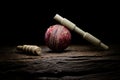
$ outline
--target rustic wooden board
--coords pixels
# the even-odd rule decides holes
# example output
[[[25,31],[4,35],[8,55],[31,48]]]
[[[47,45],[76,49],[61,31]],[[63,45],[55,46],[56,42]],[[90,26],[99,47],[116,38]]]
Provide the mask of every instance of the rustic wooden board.
[[[29,54],[23,53],[21,53],[16,50],[16,46],[2,46],[0,52],[0,80],[27,80],[25,79],[34,80],[59,80],[57,79],[64,80],[116,80],[120,79],[120,57],[119,46],[114,45],[110,45],[110,49],[108,50],[102,50],[90,45],[71,45],[63,52],[59,53],[50,51],[50,50],[48,47],[44,46],[39,46],[42,48],[42,52],[41,56],[37,56]]]

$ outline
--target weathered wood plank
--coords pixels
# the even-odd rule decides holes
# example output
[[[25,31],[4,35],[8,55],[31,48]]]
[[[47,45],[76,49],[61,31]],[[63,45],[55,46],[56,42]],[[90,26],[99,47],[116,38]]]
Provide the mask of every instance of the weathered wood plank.
[[[41,46],[43,50],[43,52],[41,56],[36,56],[23,53],[18,53],[16,50],[15,46],[11,47],[2,47],[0,51],[0,80],[7,80],[14,79],[21,80],[25,79],[34,80],[32,79],[41,80],[54,80],[58,79],[65,80],[79,80],[77,79],[84,80],[107,80],[114,80],[112,79],[118,80],[120,77],[120,58],[119,49],[114,47],[114,48],[107,51],[100,50],[95,48],[91,46],[81,46],[73,45],[68,48],[67,48],[65,52],[59,53],[52,52],[45,46]]]

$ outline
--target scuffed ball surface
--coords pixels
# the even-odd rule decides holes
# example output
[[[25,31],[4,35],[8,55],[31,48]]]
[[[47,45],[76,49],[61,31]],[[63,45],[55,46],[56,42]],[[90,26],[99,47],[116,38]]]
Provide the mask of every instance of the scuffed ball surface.
[[[53,51],[62,51],[68,47],[70,43],[71,39],[71,34],[69,30],[64,26],[59,24],[55,24],[55,25],[50,26],[45,33],[45,42],[48,47]]]

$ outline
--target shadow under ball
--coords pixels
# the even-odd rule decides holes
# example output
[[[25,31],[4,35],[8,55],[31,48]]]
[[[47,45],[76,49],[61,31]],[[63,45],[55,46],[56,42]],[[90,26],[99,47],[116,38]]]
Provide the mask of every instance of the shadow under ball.
[[[46,30],[45,35],[45,42],[48,47],[53,51],[62,51],[68,47],[71,41],[71,34],[69,30],[64,26],[59,24],[56,24],[51,26]]]

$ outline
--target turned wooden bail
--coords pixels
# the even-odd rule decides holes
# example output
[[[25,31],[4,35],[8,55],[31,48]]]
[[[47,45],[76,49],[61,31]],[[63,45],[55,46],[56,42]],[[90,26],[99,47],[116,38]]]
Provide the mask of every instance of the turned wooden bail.
[[[17,48],[19,50],[24,51],[22,52],[32,53],[36,55],[40,55],[42,51],[42,50],[39,46],[35,45],[18,45]]]

